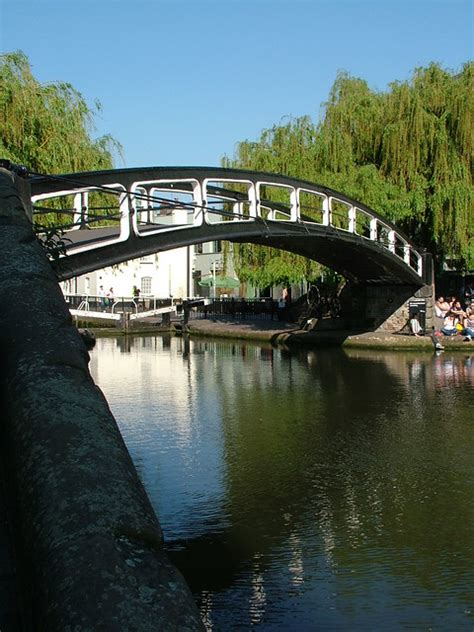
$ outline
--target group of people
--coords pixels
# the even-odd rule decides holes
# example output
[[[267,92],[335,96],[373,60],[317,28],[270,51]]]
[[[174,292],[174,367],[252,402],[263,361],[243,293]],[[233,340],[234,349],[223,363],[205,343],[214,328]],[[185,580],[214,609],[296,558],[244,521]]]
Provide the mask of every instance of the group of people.
[[[114,304],[114,290],[111,286],[108,291],[105,291],[104,286],[100,285],[98,292],[99,302],[101,309],[105,311]],[[140,289],[134,284],[132,291],[132,296],[135,303],[138,307],[140,295]]]
[[[453,296],[445,298],[441,296],[435,301],[435,313],[437,317],[443,319],[440,330],[443,335],[448,336],[458,335],[459,334],[464,336],[465,341],[471,341],[474,336],[474,307],[472,301],[466,301],[465,307],[462,306],[460,300]]]
[[[105,309],[113,304],[114,300],[114,292],[113,287],[110,287],[108,291],[105,291],[103,286],[101,285],[99,288],[98,294],[101,307]]]

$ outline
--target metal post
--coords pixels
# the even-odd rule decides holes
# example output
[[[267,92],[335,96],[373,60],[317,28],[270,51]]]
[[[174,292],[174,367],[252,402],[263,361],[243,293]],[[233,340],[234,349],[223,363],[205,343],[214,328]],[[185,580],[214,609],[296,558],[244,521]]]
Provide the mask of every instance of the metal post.
[[[212,283],[213,289],[212,296],[214,301],[216,298],[216,262],[214,259],[212,266],[212,276],[213,281]]]
[[[356,209],[353,205],[349,209],[348,213],[349,221],[348,228],[349,232],[354,233],[356,232]]]
[[[328,196],[324,196],[322,207],[323,211],[323,225],[328,226],[330,226],[331,222],[330,200]]]

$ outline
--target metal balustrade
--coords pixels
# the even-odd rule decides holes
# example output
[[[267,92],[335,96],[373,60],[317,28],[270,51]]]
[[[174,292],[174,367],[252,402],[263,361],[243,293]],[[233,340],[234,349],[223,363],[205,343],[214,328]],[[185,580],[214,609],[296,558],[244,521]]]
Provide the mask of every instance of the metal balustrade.
[[[154,235],[200,227],[253,222],[262,222],[269,226],[308,228],[315,226],[325,227],[332,234],[348,234],[360,239],[374,243],[401,260],[419,276],[423,277],[423,256],[396,226],[365,205],[330,189],[284,176],[241,170],[184,167],[180,168],[163,167],[86,173],[67,176],[31,178],[34,215],[41,217],[41,226],[65,226],[65,250],[75,254],[87,250],[126,241],[132,236],[146,239]],[[67,236],[76,231],[100,226],[110,228],[110,236],[99,243],[67,243]],[[115,200],[114,204],[107,202],[112,196]]]

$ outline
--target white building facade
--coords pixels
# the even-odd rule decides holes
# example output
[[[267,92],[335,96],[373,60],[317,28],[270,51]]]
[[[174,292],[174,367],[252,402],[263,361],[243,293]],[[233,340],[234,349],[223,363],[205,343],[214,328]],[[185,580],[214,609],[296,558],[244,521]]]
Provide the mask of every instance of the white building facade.
[[[200,281],[223,271],[223,259],[221,242],[214,241],[157,253],[98,270],[66,281],[61,284],[64,293],[97,296],[103,292],[112,292],[115,297],[131,297],[134,293],[134,288],[138,288],[141,296],[153,296],[163,298],[184,298],[200,296],[209,296],[209,288],[199,286]],[[162,205],[153,210],[154,220],[165,225],[192,223],[192,211],[175,205]],[[226,271],[226,274],[234,274],[232,269]],[[233,291],[237,297],[239,291]]]

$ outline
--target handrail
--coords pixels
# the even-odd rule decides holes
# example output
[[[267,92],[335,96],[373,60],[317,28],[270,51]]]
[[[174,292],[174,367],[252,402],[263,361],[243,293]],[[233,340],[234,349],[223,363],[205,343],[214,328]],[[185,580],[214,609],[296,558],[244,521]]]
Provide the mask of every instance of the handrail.
[[[109,216],[108,224],[120,226],[119,234],[94,244],[65,246],[67,250],[77,253],[125,241],[131,237],[147,238],[158,233],[183,230],[208,224],[261,221],[284,225],[324,226],[342,234],[350,234],[359,239],[375,243],[401,260],[419,276],[423,277],[423,256],[405,234],[393,223],[366,205],[330,188],[283,175],[244,170],[207,167],[151,167],[139,169],[127,169],[69,174],[58,176],[38,176],[31,178],[32,203],[74,195],[75,220],[72,230],[95,225],[98,220],[93,207],[89,202],[90,194],[97,193],[118,196],[119,211]],[[174,223],[159,213],[160,207],[185,212],[187,220]],[[55,216],[61,215],[61,210],[50,209]],[[172,194],[178,195],[176,200],[169,199]],[[105,210],[101,207],[100,212],[103,220]],[[70,203],[65,205],[70,215]],[[320,217],[311,217],[312,212]]]

